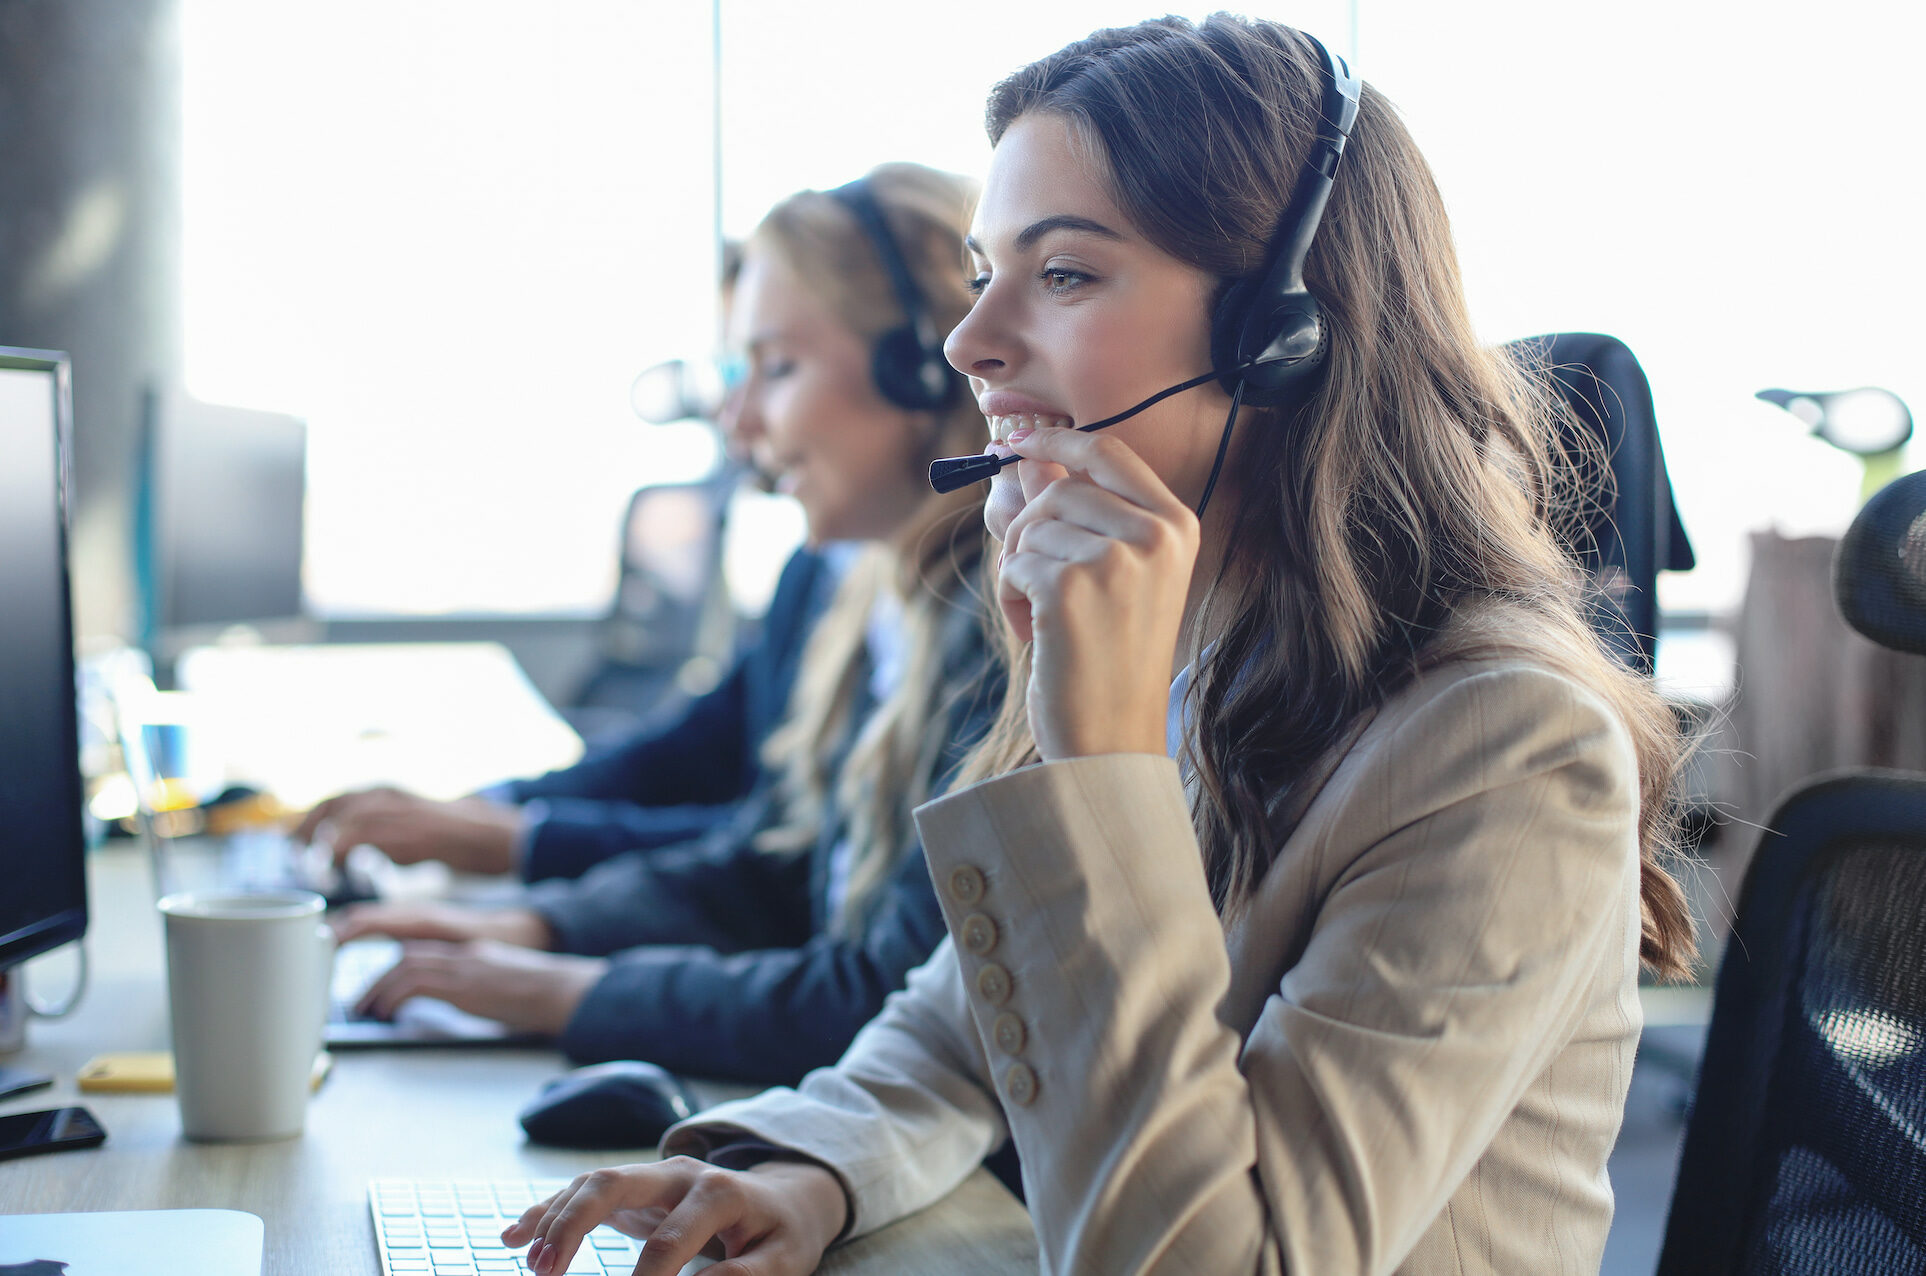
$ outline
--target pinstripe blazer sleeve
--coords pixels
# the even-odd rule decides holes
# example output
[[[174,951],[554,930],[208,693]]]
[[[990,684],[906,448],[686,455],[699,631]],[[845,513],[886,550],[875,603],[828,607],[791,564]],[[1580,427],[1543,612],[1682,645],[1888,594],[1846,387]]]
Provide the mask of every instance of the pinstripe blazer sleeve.
[[[954,943],[856,1043],[829,1080],[810,1079],[799,1098],[757,1100],[729,1120],[836,1166],[853,1195],[857,1228],[876,1227],[955,1176],[1004,1119],[1018,1144],[1045,1269],[1054,1273],[1184,1272],[1596,1271],[1610,1204],[1603,1176],[1636,1030],[1637,859],[1635,766],[1624,730],[1596,698],[1556,674],[1518,664],[1457,667],[1426,679],[1386,706],[1305,816],[1229,935],[1212,908],[1175,764],[1140,754],[1081,759],[1022,770],[923,807],[918,821]],[[851,1171],[851,1147],[826,1148],[818,1131],[833,1125],[866,1156],[897,1142],[897,1129],[946,1124],[945,1108],[983,1137],[949,1144],[956,1156]],[[1011,977],[1001,1001],[981,992],[981,971],[994,964]],[[929,1180],[905,1194],[900,1174]]]

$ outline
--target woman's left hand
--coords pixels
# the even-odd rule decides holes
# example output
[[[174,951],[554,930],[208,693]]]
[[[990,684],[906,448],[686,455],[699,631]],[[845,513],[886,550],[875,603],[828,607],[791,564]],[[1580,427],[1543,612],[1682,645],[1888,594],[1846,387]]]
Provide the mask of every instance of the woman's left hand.
[[[1199,542],[1198,520],[1140,457],[1118,438],[1063,428],[1044,428],[1010,437],[1027,503],[1007,528],[997,598],[1019,637],[1034,640],[1028,698],[1029,718],[1040,756],[1046,760],[1119,752],[1165,753],[1165,726],[1174,655]]]
[[[455,943],[430,940],[407,942],[400,960],[372,984],[356,1009],[360,1014],[391,1021],[403,1002],[416,995],[442,999],[468,1012],[505,1023],[509,1027],[560,1036],[583,999],[608,970],[604,959],[537,951],[486,939]]]

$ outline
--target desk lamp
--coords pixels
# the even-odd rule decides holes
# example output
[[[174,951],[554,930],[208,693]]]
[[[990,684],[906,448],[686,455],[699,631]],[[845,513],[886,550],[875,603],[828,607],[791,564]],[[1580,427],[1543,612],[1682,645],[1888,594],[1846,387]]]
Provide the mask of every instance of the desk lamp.
[[[1812,435],[1861,458],[1863,469],[1860,505],[1899,474],[1901,451],[1913,434],[1913,419],[1905,402],[1891,392],[1874,386],[1831,392],[1798,392],[1775,388],[1758,391],[1755,397],[1784,409],[1807,426]]]
[[[630,394],[631,407],[637,417],[651,424],[664,425],[693,420],[710,424],[715,421],[724,400],[727,377],[725,371],[706,362],[674,359],[653,365],[639,373],[632,384]]]

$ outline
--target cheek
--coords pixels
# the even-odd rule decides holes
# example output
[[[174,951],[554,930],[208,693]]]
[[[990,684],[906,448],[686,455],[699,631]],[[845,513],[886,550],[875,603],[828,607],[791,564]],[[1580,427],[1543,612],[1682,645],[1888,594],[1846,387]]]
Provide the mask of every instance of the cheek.
[[[872,405],[851,403],[832,431],[824,431],[824,451],[835,456],[845,472],[868,487],[889,488],[905,485],[914,473],[915,430],[909,422],[888,411],[879,411]]]
[[[769,413],[769,434],[779,450],[801,454],[806,459],[824,458],[840,464],[855,450],[850,446],[851,397],[838,378],[813,367],[795,375]]]
[[[1058,383],[1078,424],[1109,416],[1202,371],[1205,365],[1191,366],[1196,361],[1164,332],[1152,342],[1136,325],[1125,323],[1095,325],[1060,344],[1061,356],[1057,363]]]

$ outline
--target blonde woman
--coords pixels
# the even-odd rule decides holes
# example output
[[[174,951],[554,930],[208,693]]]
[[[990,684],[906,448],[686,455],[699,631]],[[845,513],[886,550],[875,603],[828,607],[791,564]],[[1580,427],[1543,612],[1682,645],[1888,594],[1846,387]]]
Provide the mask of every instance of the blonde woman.
[[[977,305],[948,342],[1011,464],[994,479],[986,520],[1003,547],[996,596],[1017,654],[1006,712],[968,771],[979,779],[917,812],[951,936],[832,1069],[671,1129],[662,1162],[587,1174],[506,1231],[541,1276],[564,1270],[587,1227],[608,1218],[650,1239],[637,1273],[669,1273],[711,1242],[726,1256],[715,1276],[809,1272],[836,1238],[867,1232],[943,1196],[999,1141],[1015,1140],[1045,1270],[1054,1273],[1597,1273],[1613,1205],[1606,1173],[1638,1040],[1638,966],[1680,974],[1694,944],[1681,892],[1664,868],[1676,728],[1654,692],[1606,654],[1583,620],[1581,579],[1562,546],[1571,485],[1545,386],[1473,338],[1441,198],[1391,105],[1321,46],[1288,27],[1221,16],[1101,32],[1014,74],[990,98],[992,160],[970,240]],[[1177,387],[1105,433],[1078,431]]]
[[[960,179],[915,165],[892,163],[835,192],[802,192],[776,206],[748,242],[731,309],[731,342],[746,358],[747,377],[731,398],[729,430],[805,512],[811,542],[847,562],[832,602],[809,634],[786,719],[764,747],[764,782],[728,824],[687,845],[619,856],[572,880],[535,883],[524,906],[498,910],[373,906],[348,912],[337,928],[345,939],[377,932],[408,939],[401,962],[369,989],[363,1009],[387,1017],[411,996],[430,995],[516,1027],[553,1035],[577,1061],[638,1057],[699,1075],[781,1082],[832,1060],[944,933],[909,812],[938,792],[992,715],[1001,686],[984,632],[977,575],[984,544],[980,492],[932,495],[925,477],[932,458],[981,443],[985,423],[966,389],[942,361],[941,341],[970,304],[957,272],[973,189]]]

